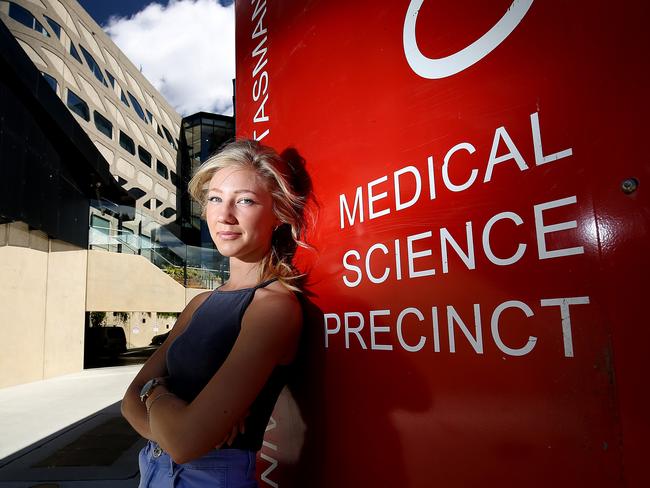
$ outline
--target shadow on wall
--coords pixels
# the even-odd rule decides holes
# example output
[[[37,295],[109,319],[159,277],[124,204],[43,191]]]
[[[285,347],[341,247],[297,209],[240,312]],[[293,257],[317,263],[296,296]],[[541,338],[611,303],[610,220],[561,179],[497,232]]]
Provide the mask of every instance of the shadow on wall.
[[[310,286],[318,283],[308,283],[304,294],[299,295],[303,308],[304,320],[302,341],[287,388],[280,397],[267,431],[258,462],[260,486],[306,487],[355,486],[409,486],[410,482],[404,460],[404,446],[392,415],[397,411],[421,413],[432,409],[433,399],[421,372],[406,355],[395,353],[378,354],[367,350],[352,351],[337,343],[326,349],[324,344],[323,311],[311,300],[317,297],[310,293]],[[319,297],[319,303],[344,303],[348,310],[367,311],[369,304],[364,298],[347,295]],[[306,176],[304,161],[294,148],[282,153],[298,163]],[[308,176],[301,184],[307,185],[300,188],[312,190]]]

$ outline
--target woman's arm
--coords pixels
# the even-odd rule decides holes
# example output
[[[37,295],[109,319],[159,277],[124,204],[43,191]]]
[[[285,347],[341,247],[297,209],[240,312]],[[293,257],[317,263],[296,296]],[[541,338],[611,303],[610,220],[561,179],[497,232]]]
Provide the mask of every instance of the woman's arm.
[[[166,391],[158,388],[147,403],[151,407],[149,413],[149,426],[152,435],[165,451],[178,463],[183,463],[201,456],[229,435],[233,426],[242,418],[265,384],[276,365],[290,361],[296,351],[302,323],[302,313],[297,298],[290,292],[265,289],[259,289],[244,315],[241,331],[228,357],[207,385],[191,403],[187,404],[173,395],[163,395]]]
[[[122,414],[131,425],[139,434],[148,439],[155,440],[150,430],[145,406],[140,399],[140,391],[143,385],[150,379],[167,375],[166,364],[166,353],[170,345],[177,336],[181,334],[188,324],[195,311],[208,296],[210,292],[204,292],[193,298],[186,306],[178,318],[167,339],[147,361],[129,386],[122,401],[121,408]],[[157,394],[157,390],[163,387],[156,387],[153,394]]]

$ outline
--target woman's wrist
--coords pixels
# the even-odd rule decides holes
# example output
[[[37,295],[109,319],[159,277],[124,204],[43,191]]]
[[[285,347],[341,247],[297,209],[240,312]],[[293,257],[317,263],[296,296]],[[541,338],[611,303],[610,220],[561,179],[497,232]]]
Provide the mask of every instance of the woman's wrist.
[[[147,411],[148,413],[151,407],[151,406],[157,399],[163,395],[168,396],[173,395],[167,388],[164,384],[159,384],[161,385],[157,386],[150,396],[146,400],[144,403]]]

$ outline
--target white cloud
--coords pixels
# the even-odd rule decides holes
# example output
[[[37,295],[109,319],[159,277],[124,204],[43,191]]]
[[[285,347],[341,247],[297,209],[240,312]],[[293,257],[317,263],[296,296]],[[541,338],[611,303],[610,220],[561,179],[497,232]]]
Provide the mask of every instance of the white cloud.
[[[152,3],[130,18],[111,17],[105,29],[109,36],[135,65],[141,68],[144,75],[181,115],[188,115],[200,111],[214,112],[229,115],[233,114],[232,99],[232,80],[235,75],[234,5],[222,6],[215,0],[170,0],[167,5]]]

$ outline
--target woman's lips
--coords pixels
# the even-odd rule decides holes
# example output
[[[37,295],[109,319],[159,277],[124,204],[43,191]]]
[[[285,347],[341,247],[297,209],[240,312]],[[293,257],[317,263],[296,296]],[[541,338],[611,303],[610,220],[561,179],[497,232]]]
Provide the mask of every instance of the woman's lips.
[[[224,231],[216,233],[220,239],[227,240],[232,240],[238,238],[241,234],[236,232]]]

